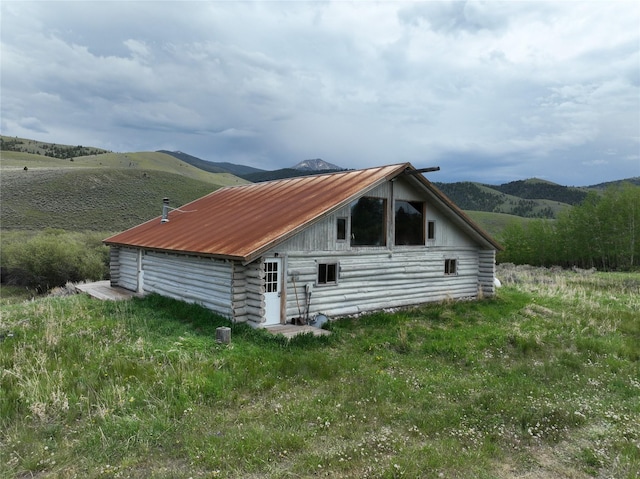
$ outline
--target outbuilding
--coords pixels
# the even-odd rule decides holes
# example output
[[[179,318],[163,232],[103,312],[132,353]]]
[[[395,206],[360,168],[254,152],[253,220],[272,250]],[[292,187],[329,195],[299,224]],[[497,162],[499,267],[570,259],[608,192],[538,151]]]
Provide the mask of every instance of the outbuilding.
[[[409,163],[393,165],[222,188],[177,209],[163,205],[163,215],[104,240],[110,247],[111,284],[141,293],[154,293],[202,305],[236,322],[246,322],[258,328],[322,316],[337,317],[386,308],[410,306],[447,299],[486,297],[494,295],[495,255],[501,246]]]

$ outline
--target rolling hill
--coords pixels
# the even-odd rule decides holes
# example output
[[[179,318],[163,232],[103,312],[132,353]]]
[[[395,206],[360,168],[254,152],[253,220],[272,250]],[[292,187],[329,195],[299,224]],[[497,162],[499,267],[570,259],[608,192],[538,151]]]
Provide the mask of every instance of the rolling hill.
[[[180,151],[159,150],[158,152],[172,156],[181,160],[197,168],[214,173],[227,173],[242,177],[249,174],[264,172],[265,170],[242,165],[238,165],[226,162],[212,162],[204,160]]]
[[[470,182],[443,183],[436,182],[435,185],[455,202],[462,210],[469,210],[507,214],[527,218],[546,218],[551,219],[556,217],[557,213],[579,202],[575,199],[576,195],[567,192],[568,188],[559,185],[551,191],[550,197],[545,197],[543,193],[536,195],[532,192],[530,186],[522,187],[522,197],[518,189],[521,185],[510,186],[510,184],[496,186]],[[580,191],[581,199],[588,193]],[[568,199],[574,203],[568,203],[560,199]],[[515,182],[526,185],[528,182]]]
[[[0,186],[1,193],[0,214],[3,229],[37,230],[48,227],[72,230],[87,230],[117,232],[160,215],[163,197],[169,197],[172,207],[178,207],[223,186],[242,184],[248,182],[229,173],[210,173],[194,167],[172,156],[156,152],[116,153],[95,149],[87,156],[59,158],[42,155],[43,151],[76,151],[77,147],[17,139],[23,141],[16,146],[24,151],[1,151]],[[4,146],[7,137],[2,137]]]
[[[0,186],[2,194],[0,209],[3,229],[37,230],[47,227],[75,230],[120,231],[160,215],[162,197],[170,197],[171,207],[178,207],[220,187],[313,174],[320,171],[289,168],[269,171],[228,163],[212,163],[182,152],[167,151],[116,153],[93,147],[54,144],[27,139],[1,136]],[[490,233],[498,236],[508,222],[525,221],[529,218],[555,218],[559,212],[580,202],[590,190],[600,191],[610,184],[581,188],[566,187],[538,179],[530,179],[499,185],[489,185],[469,182],[433,183]],[[626,180],[640,185],[640,177]]]
[[[433,183],[464,210],[497,213],[526,218],[555,218],[558,212],[582,201],[587,194],[587,189],[562,186],[548,181],[533,178],[532,179],[516,181],[500,185],[489,185],[469,182],[447,183]],[[231,172],[251,182],[262,182],[294,177],[341,171],[345,169],[320,159],[304,160],[292,167],[270,171],[230,164],[209,162],[182,152],[163,151],[162,152],[176,157],[194,166],[210,171],[224,171]]]

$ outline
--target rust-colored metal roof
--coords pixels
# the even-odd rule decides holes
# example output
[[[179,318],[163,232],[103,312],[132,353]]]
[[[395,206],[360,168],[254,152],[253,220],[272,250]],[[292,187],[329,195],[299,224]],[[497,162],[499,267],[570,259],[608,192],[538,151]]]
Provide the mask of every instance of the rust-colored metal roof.
[[[394,165],[322,175],[309,176],[223,188],[170,212],[168,222],[162,224],[159,217],[106,239],[104,243],[140,247],[158,250],[188,252],[251,261],[276,244],[287,239],[325,215],[347,204],[361,194],[396,176],[412,166],[407,163]]]
[[[161,223],[161,216],[104,240],[108,244],[140,247],[159,250],[211,255],[249,262],[277,244],[289,238],[324,216],[349,203],[367,191],[409,170],[416,170],[410,163],[403,163],[394,165],[322,175],[309,176],[223,188],[170,212],[168,222]],[[501,245],[476,224],[446,196],[421,175],[411,175],[456,215],[460,223],[476,236],[497,249],[502,249]]]

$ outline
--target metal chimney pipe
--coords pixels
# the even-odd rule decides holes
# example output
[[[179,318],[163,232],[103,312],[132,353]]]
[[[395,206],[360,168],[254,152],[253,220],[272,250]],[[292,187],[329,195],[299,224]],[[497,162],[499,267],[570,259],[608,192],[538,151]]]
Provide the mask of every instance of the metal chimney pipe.
[[[169,198],[163,198],[162,216],[161,223],[165,223],[169,221],[168,217],[169,209]]]

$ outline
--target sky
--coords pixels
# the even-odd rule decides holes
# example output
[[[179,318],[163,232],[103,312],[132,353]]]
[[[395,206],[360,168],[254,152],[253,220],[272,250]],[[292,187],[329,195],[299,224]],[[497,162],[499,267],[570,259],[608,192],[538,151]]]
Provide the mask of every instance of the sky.
[[[356,169],[407,162],[418,168],[438,166],[442,169],[426,176],[434,182],[474,181],[495,184],[535,177],[570,186],[582,186],[640,176],[640,1],[479,1],[457,2],[289,1],[249,2],[227,1],[1,1],[0,6],[0,133],[55,143],[99,147],[118,152],[177,150],[206,160],[240,164],[268,170],[289,167],[305,159],[319,158],[344,168]]]

